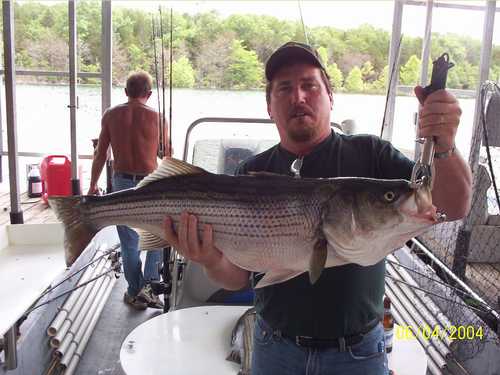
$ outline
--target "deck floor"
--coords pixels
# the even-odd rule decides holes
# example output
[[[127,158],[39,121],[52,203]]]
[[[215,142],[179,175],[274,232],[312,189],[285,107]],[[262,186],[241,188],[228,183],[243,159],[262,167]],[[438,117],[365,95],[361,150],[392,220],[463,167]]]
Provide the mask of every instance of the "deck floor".
[[[123,295],[127,287],[127,284],[122,274],[115,284],[87,346],[84,353],[74,374],[79,375],[101,374],[104,375],[126,375],[122,369],[119,356],[122,343],[131,331],[144,322],[162,313],[162,310],[157,310],[149,308],[143,311],[138,311],[124,304],[123,299]]]
[[[21,209],[23,213],[24,223],[53,223],[58,222],[53,211],[43,202],[41,198],[29,198],[26,192],[20,195]],[[10,213],[11,209],[10,204],[10,196],[9,192],[2,191],[0,194],[0,225],[5,225],[10,223]]]

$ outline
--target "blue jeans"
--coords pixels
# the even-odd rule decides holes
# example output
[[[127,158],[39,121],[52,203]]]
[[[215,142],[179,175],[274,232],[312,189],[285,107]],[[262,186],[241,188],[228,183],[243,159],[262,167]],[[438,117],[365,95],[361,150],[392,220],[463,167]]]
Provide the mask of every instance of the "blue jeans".
[[[162,253],[161,249],[155,250],[149,250],[146,255],[144,274],[142,272],[142,263],[140,257],[138,248],[139,238],[138,233],[126,226],[117,225],[117,230],[121,246],[121,252],[124,274],[128,284],[128,293],[132,296],[136,296],[145,284],[153,280],[159,280],[158,263],[162,261]],[[118,176],[113,176],[113,191],[117,191],[134,187],[137,183],[132,180],[123,178]]]
[[[254,348],[252,358],[252,375],[336,375],[388,375],[387,357],[385,353],[384,336],[384,331],[381,323],[366,334],[360,343],[346,347],[346,351],[342,352],[337,348],[317,349],[298,346],[294,341],[281,335],[279,331],[274,331],[259,315],[256,320],[254,332]]]

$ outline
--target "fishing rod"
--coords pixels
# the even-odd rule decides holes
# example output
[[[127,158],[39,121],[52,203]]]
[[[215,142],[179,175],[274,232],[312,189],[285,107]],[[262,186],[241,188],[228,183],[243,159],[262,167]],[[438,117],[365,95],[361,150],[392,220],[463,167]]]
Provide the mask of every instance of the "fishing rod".
[[[407,270],[408,271],[418,275],[427,279],[432,282],[436,283],[448,288],[465,298],[469,298],[473,300],[479,304],[484,306],[487,310],[492,310],[497,312],[493,309],[483,301],[479,300],[473,295],[467,291],[460,288],[455,287],[447,283],[437,279],[424,273],[418,271],[402,264],[391,260],[386,258],[386,262],[387,262],[393,265]]]
[[[104,251],[103,254],[98,257],[93,259],[75,271],[71,273],[55,284],[43,292],[38,298],[39,300],[47,294],[50,293],[63,283],[77,275],[81,272],[85,270],[90,266],[105,257],[110,255],[110,259],[113,258],[112,261],[113,264],[118,261],[116,254],[112,254],[121,246],[119,244],[115,244],[110,248]]]
[[[166,118],[165,115],[165,69],[164,62],[165,64],[164,49],[164,42],[163,23],[162,10],[160,5],[159,8],[160,23],[161,45],[161,63],[162,85],[162,112],[161,110],[162,120],[160,125],[159,138],[160,143],[159,146],[159,156],[162,160],[165,155],[164,142],[164,130]]]
[[[407,282],[397,278],[387,273],[386,272],[385,277],[390,279],[398,283],[404,284],[412,289],[420,291],[424,293],[441,299],[459,306],[465,307],[478,312],[486,314],[491,313],[490,311],[486,311],[482,309],[463,303],[457,301],[433,292],[423,288],[421,288]]]
[[[154,55],[154,65],[156,85],[157,99],[158,110],[159,130],[159,134],[161,134],[162,122],[161,116],[160,95],[160,86],[158,72],[158,65],[157,52],[156,43],[157,31],[155,25],[155,19],[153,13],[152,15],[152,40]]]
[[[294,176],[296,178],[300,178],[301,176],[300,172],[303,165],[303,161],[304,157],[303,155],[298,155],[297,157],[292,163],[290,167],[290,171]],[[310,45],[309,44],[309,40],[302,13],[301,2],[300,0],[297,0],[302,27],[306,44]]]
[[[169,152],[172,153],[172,105],[173,71],[172,67],[173,63],[173,10],[171,7],[170,12],[170,50],[169,73],[169,130],[168,134],[169,140]]]
[[[161,270],[162,280],[163,278],[162,288],[158,290],[164,293],[164,309],[163,307],[164,314],[170,310],[170,296],[172,292],[173,280],[170,269],[172,252],[172,246],[168,246],[163,249],[163,266]],[[170,8],[170,23],[169,66],[169,129],[168,133],[169,145],[169,153],[172,157],[172,86],[172,80],[173,48],[173,8]]]
[[[95,281],[100,278],[105,276],[113,271],[116,275],[121,272],[121,263],[116,264],[112,265],[101,273],[85,282],[60,294],[29,309],[23,316],[25,318],[31,313],[35,310],[45,305],[49,304],[58,299],[79,289]]]
[[[307,45],[308,44],[309,46],[309,40],[308,35],[306,30],[305,25],[303,18],[303,15],[301,7],[301,2],[302,1],[298,0],[298,5],[300,16],[302,26],[305,39]]]
[[[396,55],[392,65],[390,74],[389,79],[387,92],[386,96],[386,100],[384,112],[381,129],[380,136],[381,138],[383,135],[383,133],[385,126],[387,111],[389,99],[391,93],[391,89],[394,75],[396,68],[399,62],[400,53],[402,40],[403,38],[403,34],[401,34],[400,38],[396,47]]]

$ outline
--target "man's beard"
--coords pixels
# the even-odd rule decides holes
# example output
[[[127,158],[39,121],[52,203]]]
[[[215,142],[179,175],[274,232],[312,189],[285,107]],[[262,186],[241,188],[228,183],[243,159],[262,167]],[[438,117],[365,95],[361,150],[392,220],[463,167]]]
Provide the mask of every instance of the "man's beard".
[[[317,132],[317,124],[307,123],[301,122],[300,124],[296,124],[288,129],[288,137],[295,142],[306,142],[314,138],[314,137]]]

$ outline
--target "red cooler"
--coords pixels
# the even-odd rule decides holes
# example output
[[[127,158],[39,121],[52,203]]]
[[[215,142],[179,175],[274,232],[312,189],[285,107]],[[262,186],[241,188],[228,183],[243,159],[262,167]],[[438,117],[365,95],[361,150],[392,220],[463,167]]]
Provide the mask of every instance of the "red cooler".
[[[49,155],[43,159],[40,166],[42,183],[42,199],[47,205],[49,196],[68,196],[72,195],[71,182],[71,162],[65,155]]]

